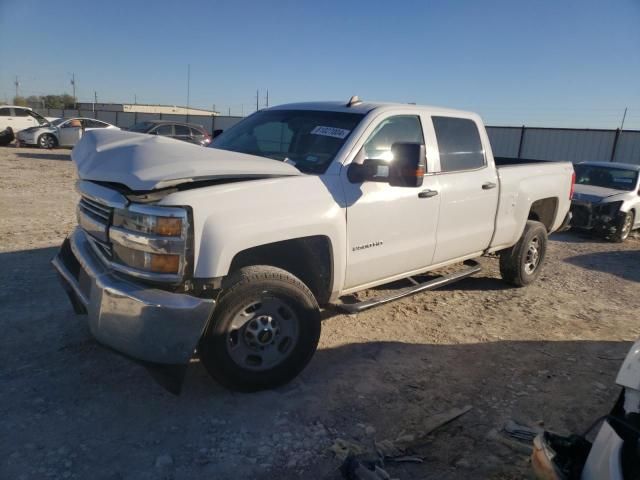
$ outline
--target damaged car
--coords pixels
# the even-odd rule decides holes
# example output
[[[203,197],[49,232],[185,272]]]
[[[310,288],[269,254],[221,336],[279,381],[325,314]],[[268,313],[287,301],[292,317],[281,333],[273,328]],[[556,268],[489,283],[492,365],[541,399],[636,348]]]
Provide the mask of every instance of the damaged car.
[[[622,389],[617,401],[609,414],[597,419],[584,435],[561,436],[545,431],[535,438],[532,456],[532,467],[537,478],[543,480],[631,480],[640,478],[640,340],[637,340],[628,353],[617,375],[616,382]],[[593,444],[585,438],[599,426]]]
[[[575,165],[576,179],[575,191],[571,206],[572,218],[571,224],[573,228],[588,230],[611,241],[622,242],[628,238],[632,230],[640,228],[640,187],[639,183],[640,165],[606,162],[583,162]]]

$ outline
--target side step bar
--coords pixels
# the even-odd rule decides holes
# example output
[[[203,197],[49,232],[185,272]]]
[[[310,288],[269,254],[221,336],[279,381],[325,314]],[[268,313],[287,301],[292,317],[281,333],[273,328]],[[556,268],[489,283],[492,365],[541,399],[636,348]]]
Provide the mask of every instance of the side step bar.
[[[395,292],[390,295],[371,299],[351,304],[339,304],[335,306],[347,313],[353,314],[358,313],[370,308],[396,300],[422,291],[431,290],[448,285],[457,281],[464,279],[481,271],[482,268],[478,262],[474,260],[468,260],[463,263],[467,268],[450,274],[441,276],[425,282],[417,283],[412,277],[408,277],[415,285],[406,287]]]

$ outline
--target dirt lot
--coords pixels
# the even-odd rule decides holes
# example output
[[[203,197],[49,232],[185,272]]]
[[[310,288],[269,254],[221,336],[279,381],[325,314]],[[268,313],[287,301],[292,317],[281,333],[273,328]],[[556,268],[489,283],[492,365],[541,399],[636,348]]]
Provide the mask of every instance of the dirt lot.
[[[326,310],[320,349],[309,366],[297,380],[283,389],[255,394],[233,394],[212,382],[198,362],[191,365],[181,397],[164,392],[144,369],[95,344],[81,316],[75,316],[48,262],[75,221],[74,171],[67,150],[0,149],[0,323],[0,478],[150,479],[155,478],[337,479],[339,462],[328,448],[339,438],[367,445],[406,434],[419,434],[429,416],[469,404],[472,411],[434,433],[414,451],[425,458],[424,464],[386,465],[392,476],[402,479],[523,478],[530,476],[526,452],[497,441],[491,433],[511,419],[528,424],[544,423],[545,427],[560,432],[583,431],[595,418],[607,412],[618,392],[613,378],[632,340],[640,336],[640,240],[633,238],[620,246],[569,233],[553,235],[542,280],[526,289],[512,289],[500,282],[495,259],[483,259],[484,272],[444,290],[420,294],[352,317]]]

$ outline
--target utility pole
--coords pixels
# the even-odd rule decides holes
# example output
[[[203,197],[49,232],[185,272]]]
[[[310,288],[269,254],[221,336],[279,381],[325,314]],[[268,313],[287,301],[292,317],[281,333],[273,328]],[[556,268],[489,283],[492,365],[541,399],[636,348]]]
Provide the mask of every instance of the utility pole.
[[[19,95],[19,88],[20,84],[18,80],[18,75],[17,77],[16,75],[14,84],[15,86],[15,97],[18,97]]]
[[[621,130],[623,130],[624,124],[626,117],[628,107],[625,107],[625,108],[621,124],[620,129]]]
[[[257,89],[256,92],[256,111],[260,110],[259,109],[259,89]]]
[[[187,102],[186,107],[187,105],[187,110],[189,109],[190,101],[190,64],[188,64],[187,77]],[[188,111],[187,114],[188,116]]]
[[[134,104],[138,105],[137,104],[137,94],[134,94]]]
[[[94,91],[94,101],[92,111],[95,112],[95,108],[98,101],[97,97],[97,93],[98,92]]]
[[[74,110],[76,107],[76,88],[75,77],[75,73],[72,73],[72,77],[70,82],[72,86],[73,98],[74,106]]]
[[[269,91],[267,88],[266,93],[266,108],[270,107],[269,106]]]
[[[231,109],[229,106],[228,111],[228,116],[231,116]]]

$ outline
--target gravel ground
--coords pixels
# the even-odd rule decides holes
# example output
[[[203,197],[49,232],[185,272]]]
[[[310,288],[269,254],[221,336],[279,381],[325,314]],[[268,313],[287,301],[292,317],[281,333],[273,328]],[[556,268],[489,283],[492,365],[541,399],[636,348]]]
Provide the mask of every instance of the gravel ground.
[[[595,418],[607,412],[616,397],[615,374],[632,341],[640,336],[637,310],[640,305],[640,240],[633,238],[623,244],[611,244],[571,233],[553,235],[543,276],[536,284],[524,289],[509,288],[499,280],[496,259],[482,258],[483,272],[440,291],[424,293],[353,316],[325,310],[321,346],[308,368],[292,384],[277,390],[253,394],[230,393],[212,381],[197,362],[190,366],[182,396],[167,394],[143,368],[95,344],[81,316],[75,316],[48,262],[75,222],[74,170],[67,150],[0,148],[0,323],[0,478],[186,479],[190,478],[337,479],[340,462],[328,448],[339,438],[365,445],[404,435],[419,435],[431,415],[467,405],[473,407],[467,414],[435,432],[413,450],[426,460],[421,464],[387,464],[390,475],[402,479],[525,478],[530,474],[526,452],[505,444],[494,434],[510,419],[564,433],[584,430]]]

